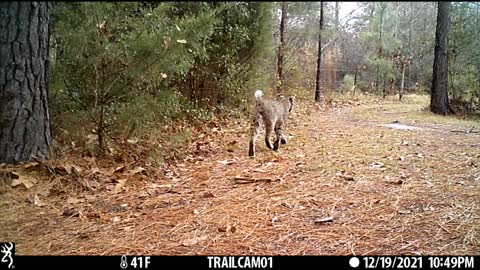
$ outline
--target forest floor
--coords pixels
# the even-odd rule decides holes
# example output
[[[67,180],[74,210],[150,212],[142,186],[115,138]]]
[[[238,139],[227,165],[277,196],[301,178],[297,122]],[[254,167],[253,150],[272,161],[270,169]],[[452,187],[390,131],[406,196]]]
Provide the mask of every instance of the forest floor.
[[[252,254],[267,255],[365,255],[392,254],[415,255],[480,255],[480,123],[455,117],[434,116],[427,111],[428,101],[427,97],[407,96],[404,102],[377,99],[331,102],[326,106],[299,100],[294,107],[287,131],[289,142],[276,152],[267,149],[262,140],[258,141],[256,158],[248,157],[248,119],[241,118],[219,124],[213,122],[194,132],[184,160],[160,166],[133,158],[114,161],[103,161],[93,157],[72,156],[47,164],[30,163],[19,166],[1,166],[3,176],[16,175],[14,182],[0,185],[0,241],[16,241],[16,252],[21,255],[138,254],[161,255]]]

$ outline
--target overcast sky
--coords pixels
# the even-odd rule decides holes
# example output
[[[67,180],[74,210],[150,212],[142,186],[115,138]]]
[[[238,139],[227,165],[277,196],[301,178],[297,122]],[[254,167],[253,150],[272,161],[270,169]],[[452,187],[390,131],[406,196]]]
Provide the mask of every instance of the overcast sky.
[[[340,21],[345,21],[345,17],[348,15],[354,10],[358,8],[357,2],[340,2],[340,6],[339,17]],[[350,15],[350,16],[355,15],[358,11],[355,12]]]

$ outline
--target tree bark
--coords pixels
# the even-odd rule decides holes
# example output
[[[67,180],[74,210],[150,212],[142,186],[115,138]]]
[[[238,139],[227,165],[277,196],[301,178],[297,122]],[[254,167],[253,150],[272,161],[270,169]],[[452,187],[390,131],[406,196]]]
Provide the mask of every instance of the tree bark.
[[[389,93],[392,94],[394,94],[393,89],[395,83],[395,79],[393,78],[391,79],[390,80]]]
[[[408,56],[412,56],[412,32],[413,23],[412,25],[414,10],[415,6],[412,4],[410,4],[409,17],[409,27],[408,46]],[[406,86],[407,88],[411,88],[412,86],[410,72],[411,67],[409,64],[406,68],[405,75],[407,79]]]
[[[50,118],[48,106],[48,76],[49,32],[51,3],[45,2],[1,2],[0,7],[0,71],[0,163],[16,163],[30,160],[33,157],[48,158],[51,150],[51,141]]]
[[[315,97],[315,101],[320,101],[321,94],[320,87],[321,72],[321,68],[322,50],[321,33],[323,29],[323,17],[324,13],[323,9],[324,3],[322,0],[320,3],[320,9],[319,30],[318,50],[317,63],[316,78]]]
[[[357,85],[357,79],[358,69],[358,65],[355,71],[354,78],[353,94],[354,96],[355,94],[355,93]]]
[[[383,56],[382,57],[383,52],[382,37],[383,25],[383,21],[385,6],[382,5],[382,3],[380,3],[381,7],[380,8],[380,20],[379,31],[378,50],[378,62]],[[378,93],[379,81],[380,74],[378,73],[380,72],[379,67],[379,63],[377,63],[376,72],[376,76],[375,89],[376,93]]]
[[[334,52],[333,56],[334,56],[332,68],[334,68],[333,72],[333,76],[332,89],[337,89],[337,78],[339,62],[339,58],[337,46],[337,38],[335,38],[332,45]],[[340,36],[339,17],[339,2],[335,2],[335,35]]]
[[[281,9],[280,33],[280,43],[278,51],[278,61],[277,65],[278,73],[279,83],[277,86],[277,94],[281,94],[282,92],[284,82],[285,78],[283,70],[284,59],[285,41],[284,34],[285,36],[285,26],[287,18],[287,2],[282,2]]]
[[[386,78],[385,80],[386,75],[384,72],[383,79],[383,98],[385,99],[387,94],[386,93]]]
[[[404,93],[404,88],[405,76],[406,64],[404,63],[402,63],[402,67],[401,84],[399,94],[399,100],[401,101],[403,97]]]
[[[433,75],[431,91],[430,109],[433,113],[445,115],[451,111],[448,100],[448,64],[447,60],[448,40],[449,18],[449,14],[450,2],[438,2],[437,21],[435,39],[435,50],[433,68]]]

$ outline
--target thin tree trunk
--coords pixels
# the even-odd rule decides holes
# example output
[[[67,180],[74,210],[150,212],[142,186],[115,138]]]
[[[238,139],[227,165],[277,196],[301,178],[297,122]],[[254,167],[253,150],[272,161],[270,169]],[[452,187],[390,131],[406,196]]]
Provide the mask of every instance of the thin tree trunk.
[[[285,37],[284,39],[285,31],[285,26],[287,18],[287,2],[282,2],[281,9],[280,33],[280,43],[278,51],[278,60],[277,67],[278,73],[279,83],[277,86],[277,94],[281,94],[283,89],[284,79],[285,81],[283,67],[284,61]]]
[[[49,31],[51,3],[45,2],[0,2],[0,23],[1,27],[0,38],[0,163],[16,163],[30,160],[34,157],[48,158],[51,150],[51,139],[50,118],[48,106],[48,77]]]
[[[99,147],[102,150],[104,150],[104,140],[105,122],[105,116],[104,118],[105,110],[105,105],[102,103],[100,106],[100,111],[99,120],[97,126],[97,135]]]
[[[324,3],[325,2],[321,1],[320,8],[319,32],[318,49],[316,77],[315,99],[316,102],[320,101],[321,93],[320,87],[321,71],[322,48],[321,36],[323,28],[323,19],[324,13],[323,9]]]
[[[451,70],[448,71],[449,75],[447,76],[449,76],[450,90],[452,94],[452,101],[455,102],[456,102],[458,97],[457,96],[455,84],[455,79],[454,72]],[[447,61],[449,61],[449,66],[455,67],[456,65],[456,61],[457,55],[453,53],[453,55],[452,53]]]
[[[476,23],[477,35],[477,39],[476,43],[477,45],[477,49],[480,45],[480,34],[479,15],[480,6],[477,2],[476,9]],[[477,65],[477,70],[479,70],[480,72],[480,61],[476,61]],[[477,81],[479,87],[480,85],[480,77],[477,77]],[[477,90],[477,94],[480,98],[480,92],[478,91]]]
[[[382,41],[383,22],[384,9],[385,9],[382,5],[380,13],[380,24],[378,46],[378,54],[377,58],[379,61],[382,57],[383,50]],[[376,94],[378,94],[378,90],[379,80],[380,75],[379,72],[380,72],[378,63],[377,62],[376,73],[376,79],[375,86]]]
[[[389,92],[391,94],[393,94],[393,88],[395,84],[395,80],[393,77],[390,81],[390,85]]]
[[[332,68],[334,69],[333,72],[333,81],[332,88],[335,89],[337,88],[337,83],[338,63],[338,55],[337,42],[337,38],[335,38],[333,42],[332,47],[334,51],[334,55],[333,53],[334,58],[332,62],[333,63]],[[335,35],[339,36],[340,35],[339,30],[340,32],[339,23],[339,2],[335,2]]]
[[[409,27],[408,46],[408,56],[411,56],[412,54],[412,32],[413,23],[412,25],[414,10],[415,7],[413,3],[410,3],[409,18]],[[410,72],[411,67],[409,64],[406,68],[406,75],[405,75],[407,79],[407,87],[411,87],[411,83]]]
[[[355,69],[354,82],[353,91],[353,95],[355,95],[357,83],[357,78],[358,70],[358,66],[356,70]]]
[[[433,74],[431,94],[430,110],[434,113],[446,115],[448,112],[452,112],[448,102],[448,64],[447,60],[448,40],[449,16],[450,2],[438,2],[437,20],[435,40],[435,51],[433,69]]]
[[[404,93],[404,84],[406,65],[405,63],[402,63],[402,69],[401,84],[399,94],[399,100],[401,101],[403,97]]]
[[[386,98],[386,82],[385,78],[386,74],[384,74],[383,83],[383,98]]]

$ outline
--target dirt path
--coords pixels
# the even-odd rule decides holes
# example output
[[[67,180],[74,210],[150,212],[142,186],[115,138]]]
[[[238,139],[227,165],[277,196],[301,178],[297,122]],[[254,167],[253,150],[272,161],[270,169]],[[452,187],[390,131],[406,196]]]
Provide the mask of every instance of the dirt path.
[[[373,110],[365,105],[328,110],[321,110],[313,104],[297,106],[291,118],[289,143],[275,153],[259,142],[255,159],[247,157],[246,123],[211,130],[222,135],[221,140],[201,137],[195,142],[199,155],[189,157],[185,162],[169,168],[165,178],[154,171],[146,171],[134,180],[127,180],[125,191],[95,191],[66,195],[51,194],[43,199],[46,205],[39,207],[25,200],[26,195],[9,188],[1,194],[0,209],[5,216],[0,222],[0,240],[15,240],[18,254],[173,254],[177,255],[212,254],[334,255],[353,254],[480,254],[480,137],[477,133],[467,134],[449,132],[444,128],[421,130],[397,130],[381,126],[398,119],[409,122],[398,113],[384,114],[385,110]],[[236,183],[235,177],[270,180],[253,183]],[[74,210],[76,214],[64,213],[67,205]],[[365,110],[372,114],[365,118]]]

